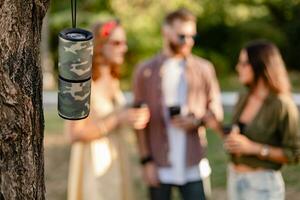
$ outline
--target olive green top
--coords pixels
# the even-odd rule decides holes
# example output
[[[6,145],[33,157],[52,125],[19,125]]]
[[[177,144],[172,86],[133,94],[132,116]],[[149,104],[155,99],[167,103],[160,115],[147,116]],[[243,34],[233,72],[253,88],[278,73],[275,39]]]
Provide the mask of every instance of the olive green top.
[[[264,100],[263,104],[252,121],[245,127],[243,134],[249,138],[249,139],[258,143],[265,144],[276,147],[281,147],[284,153],[288,159],[289,163],[297,163],[300,159],[300,139],[298,110],[291,96],[271,94]],[[232,155],[231,158],[232,162],[236,164],[244,164],[255,168],[258,167],[277,170],[281,168],[282,164],[277,163],[267,160],[260,160],[257,156],[247,155],[236,156]],[[235,107],[233,118],[233,124],[237,124],[247,101],[249,93],[242,93]]]

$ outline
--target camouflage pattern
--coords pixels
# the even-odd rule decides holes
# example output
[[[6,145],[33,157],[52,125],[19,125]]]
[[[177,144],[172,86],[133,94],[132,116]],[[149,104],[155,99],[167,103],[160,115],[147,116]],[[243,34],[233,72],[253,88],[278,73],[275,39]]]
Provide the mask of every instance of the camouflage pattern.
[[[89,114],[90,106],[90,99],[91,83],[91,79],[87,81],[80,83],[73,83],[65,81],[59,78],[59,82],[58,103],[58,111],[60,116],[66,119],[74,120],[86,118]]]
[[[59,37],[59,65],[58,63],[59,72],[60,76],[68,80],[72,80],[76,81],[85,80],[91,77],[92,58],[93,52],[93,43],[91,38],[91,40],[83,41],[70,41],[65,39],[61,37]]]
[[[59,33],[59,62],[58,66],[60,79],[59,77],[58,109],[58,112],[61,117],[66,119],[75,120],[86,118],[88,116],[90,108],[90,99],[91,81],[92,63],[93,47],[92,34],[88,31],[80,29],[66,29]],[[83,36],[83,39],[77,40],[75,42],[73,37],[68,36],[68,34]]]

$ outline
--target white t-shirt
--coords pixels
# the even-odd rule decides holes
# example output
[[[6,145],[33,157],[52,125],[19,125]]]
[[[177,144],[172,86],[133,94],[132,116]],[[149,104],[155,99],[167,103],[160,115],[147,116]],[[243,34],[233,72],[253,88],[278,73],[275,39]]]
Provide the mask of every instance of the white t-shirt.
[[[168,112],[167,107],[172,106],[177,106],[177,105],[181,107],[181,115],[186,115],[187,83],[185,76],[185,62],[183,59],[171,58],[163,63],[162,70],[162,81],[163,103],[165,112],[165,120],[167,128],[167,132],[169,145],[169,150],[168,155],[171,167],[162,167],[158,169],[159,178],[161,183],[170,184],[183,185],[189,182],[201,180],[201,179],[210,175],[211,171],[209,164],[207,159],[202,159],[199,164],[194,166],[188,167],[186,165],[186,134],[184,130],[174,127],[170,122],[169,116]]]

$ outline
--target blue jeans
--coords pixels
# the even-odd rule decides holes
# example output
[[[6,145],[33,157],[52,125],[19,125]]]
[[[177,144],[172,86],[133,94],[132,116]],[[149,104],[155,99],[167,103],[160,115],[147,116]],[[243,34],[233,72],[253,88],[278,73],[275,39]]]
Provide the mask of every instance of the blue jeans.
[[[229,166],[228,171],[227,189],[228,195],[228,200],[284,200],[285,196],[284,182],[280,171],[271,170],[269,169],[250,172],[236,172],[231,165]]]
[[[150,199],[153,200],[171,200],[171,191],[174,187],[178,188],[181,196],[183,200],[205,200],[205,196],[204,192],[203,185],[202,181],[198,181],[194,182],[190,182],[184,185],[180,186],[168,184],[160,184],[160,186],[156,188],[157,187],[151,187],[150,190]]]

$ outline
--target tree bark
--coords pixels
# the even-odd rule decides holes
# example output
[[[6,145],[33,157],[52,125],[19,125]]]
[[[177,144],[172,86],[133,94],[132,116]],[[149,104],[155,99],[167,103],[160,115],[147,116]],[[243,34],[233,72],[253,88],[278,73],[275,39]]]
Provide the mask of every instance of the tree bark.
[[[44,120],[42,102],[42,76],[40,62],[40,48],[42,21],[48,7],[50,0],[0,0],[0,105],[0,199],[10,200],[15,199],[25,200],[32,199],[45,199],[44,170],[43,144]]]

